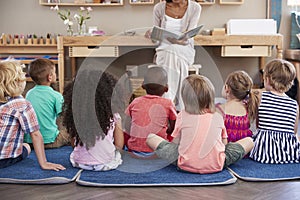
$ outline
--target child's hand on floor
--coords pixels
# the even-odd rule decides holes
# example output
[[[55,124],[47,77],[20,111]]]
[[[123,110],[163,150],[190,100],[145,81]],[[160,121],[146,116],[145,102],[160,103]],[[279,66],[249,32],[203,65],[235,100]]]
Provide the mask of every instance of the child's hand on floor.
[[[63,166],[62,165],[49,162],[45,162],[45,163],[41,165],[41,168],[45,170],[52,170],[57,171],[63,170],[67,169]]]

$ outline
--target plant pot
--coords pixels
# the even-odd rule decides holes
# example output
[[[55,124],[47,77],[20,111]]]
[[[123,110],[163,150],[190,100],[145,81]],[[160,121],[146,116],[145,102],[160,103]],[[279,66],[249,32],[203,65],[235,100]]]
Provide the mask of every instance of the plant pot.
[[[25,38],[20,38],[20,44],[23,45],[25,44]]]
[[[38,44],[38,39],[36,38],[31,39],[33,40],[33,44],[36,44],[34,45]]]
[[[52,38],[51,40],[51,44],[56,44],[56,38]]]
[[[30,45],[32,45],[33,41],[32,42],[32,38],[28,38],[27,40],[27,44]]]
[[[19,43],[19,39],[18,38],[14,38],[14,44],[18,45]]]
[[[43,45],[44,43],[44,39],[42,38],[39,39],[39,44]]]

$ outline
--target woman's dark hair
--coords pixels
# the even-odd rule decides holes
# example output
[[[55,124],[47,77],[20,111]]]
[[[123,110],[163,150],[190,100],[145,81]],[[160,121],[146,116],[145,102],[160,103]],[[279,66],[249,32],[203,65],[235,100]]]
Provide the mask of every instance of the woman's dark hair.
[[[171,0],[166,0],[166,3],[171,3],[173,1]]]
[[[116,78],[107,72],[103,72],[98,83],[95,95],[95,108],[97,119],[99,123],[102,130],[99,135],[103,138],[107,135],[108,131],[111,127],[113,122],[113,115],[111,105],[111,99],[113,92],[115,86],[117,82]],[[72,104],[72,100],[73,88],[75,80],[65,86],[63,94],[64,98],[63,113],[63,122],[67,129],[67,130],[71,137],[76,139],[75,146],[80,145],[86,144],[88,149],[89,144],[94,144],[97,136],[91,137],[80,138],[76,129],[73,116]]]

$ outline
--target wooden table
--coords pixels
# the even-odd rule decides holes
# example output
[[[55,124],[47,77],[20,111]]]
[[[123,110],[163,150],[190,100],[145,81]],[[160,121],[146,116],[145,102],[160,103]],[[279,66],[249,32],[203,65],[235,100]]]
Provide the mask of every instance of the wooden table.
[[[121,35],[116,36],[59,36],[57,44],[59,75],[59,91],[63,93],[64,83],[64,62],[65,54],[64,47],[80,47],[97,46],[110,48],[111,47],[115,48],[116,52],[112,52],[112,56],[118,57],[117,48],[134,46],[135,47],[151,47],[155,48],[157,46],[151,40],[147,39],[142,35],[129,36]],[[195,38],[195,46],[210,46],[233,47],[242,47],[244,46],[248,48],[255,47],[262,47],[266,46],[269,47],[275,46],[277,51],[276,58],[282,58],[283,48],[283,36],[279,34],[275,35],[219,35],[211,36],[197,35]],[[265,62],[264,55],[248,54],[244,55],[238,54],[240,55],[230,55],[236,57],[240,56],[247,57],[260,57],[260,69],[263,69]],[[75,70],[75,66],[73,62],[71,71],[74,72]],[[113,51],[113,49],[108,49],[109,51]],[[81,55],[79,56],[83,57],[86,55]]]

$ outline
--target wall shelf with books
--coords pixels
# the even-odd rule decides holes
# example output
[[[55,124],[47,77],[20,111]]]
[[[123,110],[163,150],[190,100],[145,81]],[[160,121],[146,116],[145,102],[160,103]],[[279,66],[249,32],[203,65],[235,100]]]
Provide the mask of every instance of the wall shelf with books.
[[[99,0],[98,2],[100,3],[89,3],[89,1],[85,1],[78,3],[74,3],[76,1],[73,1],[73,3],[71,1],[65,2],[62,0],[58,1],[58,3],[55,3],[55,1],[41,0],[39,0],[39,4],[45,6],[57,6],[55,5],[62,6],[67,6],[72,7],[72,6],[76,7],[83,6],[92,6],[90,7],[97,6],[108,6],[106,7],[113,6],[122,6],[124,5],[124,1],[122,0],[109,0],[102,3],[101,4]]]
[[[154,0],[129,0],[129,4],[134,5],[153,5],[154,4]]]
[[[220,2],[218,3],[225,5],[239,5],[244,3],[244,0],[220,0]]]

